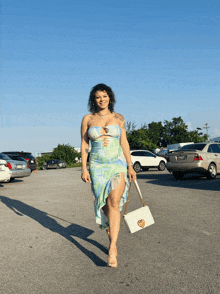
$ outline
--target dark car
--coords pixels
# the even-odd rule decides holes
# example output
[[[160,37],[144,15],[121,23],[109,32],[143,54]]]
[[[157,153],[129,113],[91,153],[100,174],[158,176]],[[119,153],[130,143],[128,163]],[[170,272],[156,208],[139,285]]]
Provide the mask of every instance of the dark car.
[[[64,162],[58,159],[54,159],[56,160],[50,160],[46,163],[48,164],[43,164],[42,167],[43,170],[48,169],[53,169],[66,168],[67,164]]]
[[[169,155],[170,154],[175,151],[177,150],[163,150],[159,151],[156,155],[159,156],[166,158],[166,161],[168,159]]]
[[[160,151],[155,155],[163,157],[167,159],[168,157],[169,151],[167,150],[162,150]]]
[[[21,157],[25,159],[28,164],[30,169],[31,169],[31,173],[32,171],[37,169],[37,163],[35,157],[29,152],[17,151],[13,151],[11,152],[2,152],[2,153],[7,155],[11,158],[15,160],[20,160],[17,158]]]

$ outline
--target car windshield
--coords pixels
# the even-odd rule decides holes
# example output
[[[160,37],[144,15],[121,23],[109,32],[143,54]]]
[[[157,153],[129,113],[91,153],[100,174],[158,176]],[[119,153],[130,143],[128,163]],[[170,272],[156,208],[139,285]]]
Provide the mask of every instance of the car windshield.
[[[182,147],[179,149],[178,150],[178,151],[187,150],[203,150],[206,145],[206,143],[201,143],[199,144],[192,144],[186,145]]]
[[[21,155],[25,158],[32,159],[35,159],[34,156],[28,154],[26,155]]]
[[[26,161],[23,157],[22,157],[13,157],[14,160],[23,161],[27,162]]]
[[[8,156],[4,154],[0,153],[0,159],[9,160],[10,160],[12,159]]]

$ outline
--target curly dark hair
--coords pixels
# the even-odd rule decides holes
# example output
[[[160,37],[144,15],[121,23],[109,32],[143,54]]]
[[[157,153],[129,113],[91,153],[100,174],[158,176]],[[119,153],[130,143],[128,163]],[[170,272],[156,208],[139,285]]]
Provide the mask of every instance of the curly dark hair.
[[[106,91],[110,99],[108,107],[111,112],[115,111],[114,110],[114,106],[116,102],[115,96],[114,93],[111,88],[106,85],[101,83],[102,84],[98,84],[93,87],[90,93],[88,104],[88,108],[89,112],[93,113],[97,113],[98,111],[98,110],[95,99],[95,93],[98,91]]]

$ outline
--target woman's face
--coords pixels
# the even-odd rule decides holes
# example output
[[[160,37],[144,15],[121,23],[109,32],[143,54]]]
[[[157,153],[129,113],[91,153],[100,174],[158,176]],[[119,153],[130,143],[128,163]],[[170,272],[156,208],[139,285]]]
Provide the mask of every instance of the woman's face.
[[[110,99],[106,91],[97,91],[95,94],[95,99],[97,106],[99,109],[103,109],[108,108],[109,103]]]

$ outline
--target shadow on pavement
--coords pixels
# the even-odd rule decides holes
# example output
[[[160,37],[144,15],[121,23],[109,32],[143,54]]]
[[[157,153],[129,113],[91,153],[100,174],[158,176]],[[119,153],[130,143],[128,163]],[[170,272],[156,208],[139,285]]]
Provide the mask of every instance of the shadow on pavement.
[[[107,266],[107,263],[105,262],[92,252],[88,250],[77,242],[72,236],[75,236],[84,240],[98,248],[106,254],[108,254],[108,250],[102,245],[96,241],[88,238],[94,231],[76,224],[72,224],[67,227],[63,227],[55,220],[51,217],[54,217],[64,221],[66,221],[55,216],[48,214],[45,212],[30,206],[18,200],[8,198],[4,196],[0,196],[0,201],[6,205],[10,209],[18,215],[21,216],[25,215],[31,218],[36,221],[44,227],[54,232],[59,234],[74,244],[78,248],[87,256],[98,266]]]
[[[214,180],[209,180],[196,174],[193,174],[185,175],[183,180],[175,180],[172,174],[158,173],[149,173],[148,172],[141,174],[142,173],[137,174],[137,179],[146,179],[147,183],[150,183],[156,185],[164,186],[177,187],[203,190],[214,191],[220,191],[220,178],[219,174]]]
[[[10,182],[2,182],[0,183],[0,187],[4,187],[6,185],[11,185],[13,183],[20,183],[24,181],[22,180],[17,178],[12,181]]]

